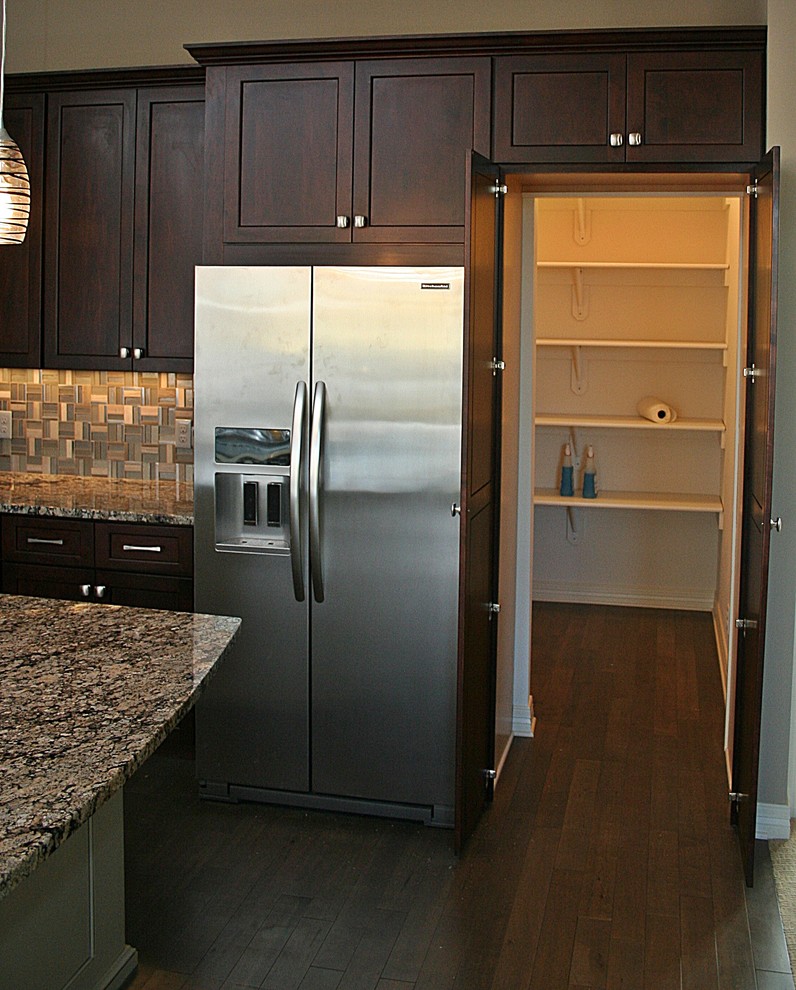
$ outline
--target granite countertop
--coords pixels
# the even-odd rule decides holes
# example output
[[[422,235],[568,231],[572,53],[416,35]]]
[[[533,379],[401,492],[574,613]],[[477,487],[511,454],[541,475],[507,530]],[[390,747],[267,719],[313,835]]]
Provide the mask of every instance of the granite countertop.
[[[110,521],[193,525],[193,488],[189,483],[172,481],[146,481],[127,479],[94,478],[64,475],[46,475],[18,472],[0,472],[0,513],[4,513]]]
[[[194,704],[215,664],[224,655],[241,621],[234,618],[0,595],[0,897],[4,896],[119,789]]]

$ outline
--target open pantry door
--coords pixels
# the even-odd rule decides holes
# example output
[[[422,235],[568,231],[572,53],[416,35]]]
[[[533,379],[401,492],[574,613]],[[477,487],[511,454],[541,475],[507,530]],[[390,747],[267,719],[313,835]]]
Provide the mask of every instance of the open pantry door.
[[[455,824],[455,846],[457,853],[475,828],[492,793],[494,773],[494,729],[497,628],[497,557],[500,495],[499,490],[501,378],[500,300],[499,296],[500,232],[502,188],[498,167],[473,152],[465,226],[465,252],[464,431],[460,514],[459,655],[458,659]]]
[[[754,172],[750,189],[750,271],[747,356],[744,374],[746,381],[746,412],[741,549],[741,563],[738,629],[732,788],[732,821],[738,831],[747,885],[753,884],[760,734],[770,534],[773,522],[771,517],[776,346],[779,197],[779,147],[772,149]]]

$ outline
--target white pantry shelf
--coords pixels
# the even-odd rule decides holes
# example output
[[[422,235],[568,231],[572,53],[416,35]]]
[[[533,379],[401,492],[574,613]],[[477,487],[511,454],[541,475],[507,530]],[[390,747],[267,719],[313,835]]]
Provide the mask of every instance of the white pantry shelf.
[[[726,428],[724,422],[718,419],[692,418],[679,418],[672,423],[663,424],[637,416],[618,416],[602,414],[554,414],[538,413],[535,418],[536,427],[583,427],[617,429],[651,429],[659,432],[674,431],[724,433]]]
[[[718,514],[721,526],[723,510],[721,498],[717,496],[694,494],[626,491],[599,491],[596,498],[588,499],[581,496],[561,496],[556,489],[536,489],[534,493],[534,504],[569,507],[584,507],[600,509],[618,509],[680,511]]]
[[[728,347],[726,341],[713,341],[660,339],[654,340],[609,338],[537,337],[535,342],[538,347],[582,347],[605,348],[645,348],[725,351]]]
[[[570,269],[574,268],[587,269],[616,269],[629,270],[633,269],[660,270],[720,271],[729,269],[729,265],[725,263],[693,263],[625,262],[589,261],[564,261],[558,260],[556,261],[537,261],[537,268],[558,269]]]

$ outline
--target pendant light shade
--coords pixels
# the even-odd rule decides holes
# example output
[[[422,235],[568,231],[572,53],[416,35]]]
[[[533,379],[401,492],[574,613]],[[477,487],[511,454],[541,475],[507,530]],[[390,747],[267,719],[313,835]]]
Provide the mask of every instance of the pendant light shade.
[[[27,229],[30,212],[30,186],[28,172],[21,152],[18,146],[5,129],[3,122],[3,110],[6,34],[6,0],[2,2],[2,32],[0,52],[0,244],[18,244],[24,240]]]
[[[25,239],[30,212],[30,186],[28,172],[21,151],[4,127],[0,126],[0,244],[11,244],[20,243]]]

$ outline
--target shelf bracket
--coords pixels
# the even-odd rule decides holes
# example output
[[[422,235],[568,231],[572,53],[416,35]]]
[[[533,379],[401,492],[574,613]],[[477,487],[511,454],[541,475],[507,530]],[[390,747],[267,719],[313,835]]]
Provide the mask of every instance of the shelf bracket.
[[[568,542],[573,545],[577,545],[581,539],[581,524],[580,514],[576,508],[567,505],[566,512],[566,537]]]
[[[572,312],[573,318],[579,321],[583,321],[587,319],[588,315],[588,287],[584,285],[583,274],[583,269],[579,267],[574,267],[572,273],[573,277],[572,296]]]
[[[570,386],[572,391],[577,395],[583,395],[587,389],[587,383],[585,371],[586,360],[580,345],[576,345],[571,348],[571,371]]]
[[[584,245],[590,242],[591,236],[591,211],[587,211],[586,206],[585,199],[577,198],[574,213],[574,227],[573,234],[575,242],[580,245]]]

